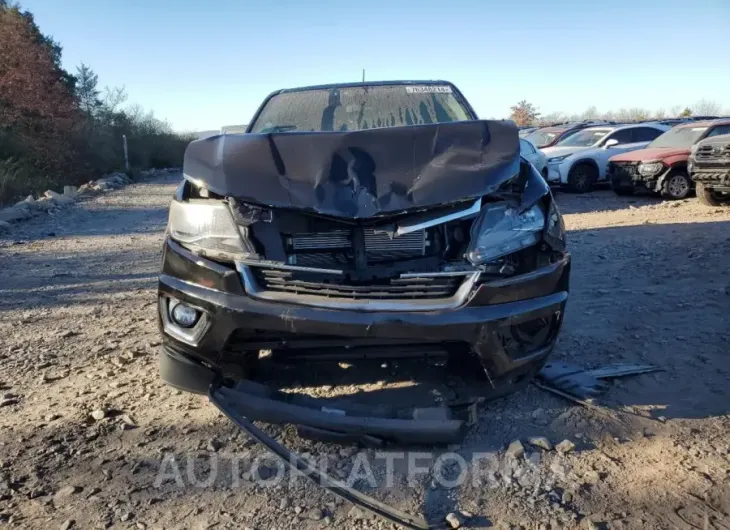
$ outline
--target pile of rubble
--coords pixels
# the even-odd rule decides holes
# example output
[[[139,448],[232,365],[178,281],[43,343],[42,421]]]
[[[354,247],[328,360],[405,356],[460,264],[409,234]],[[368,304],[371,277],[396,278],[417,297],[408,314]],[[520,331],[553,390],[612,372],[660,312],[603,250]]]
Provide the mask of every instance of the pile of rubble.
[[[123,172],[115,172],[89,182],[78,187],[74,186],[64,186],[62,194],[51,190],[46,191],[44,196],[35,198],[31,195],[13,206],[0,209],[0,232],[10,230],[12,223],[25,220],[70,206],[82,197],[117,189],[132,183],[133,179]],[[144,179],[166,175],[179,170],[175,168],[151,169],[140,172],[140,177]]]

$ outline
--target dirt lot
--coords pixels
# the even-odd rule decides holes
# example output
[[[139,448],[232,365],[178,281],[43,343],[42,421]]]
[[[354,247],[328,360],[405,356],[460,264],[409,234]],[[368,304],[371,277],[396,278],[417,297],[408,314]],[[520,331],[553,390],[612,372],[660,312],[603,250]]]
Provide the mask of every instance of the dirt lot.
[[[355,467],[371,466],[377,484],[361,479],[357,486],[405,510],[432,518],[459,511],[471,513],[467,528],[647,528],[730,529],[730,337],[726,332],[730,306],[730,282],[727,275],[730,211],[701,207],[695,199],[667,204],[651,198],[618,198],[606,190],[583,196],[559,194],[557,199],[566,217],[574,263],[570,303],[555,357],[593,367],[610,362],[644,362],[659,365],[664,371],[615,382],[604,401],[609,406],[598,411],[572,404],[534,387],[487,405],[462,446],[448,448],[472,464],[474,455],[485,453],[492,471],[450,489],[434,478],[433,468],[407,482],[403,460],[395,460],[394,484],[384,484],[384,455],[299,440],[292,429],[267,428],[291,449],[325,458],[343,479]],[[327,528],[393,528],[390,524],[373,519],[300,480],[269,487],[249,477],[253,461],[264,479],[277,470],[254,459],[263,453],[201,397],[179,393],[159,383],[156,368],[159,339],[156,325],[155,284],[167,204],[175,184],[173,179],[139,184],[97,197],[50,217],[34,219],[0,240],[0,524],[15,528]],[[385,367],[375,385],[318,388],[319,394],[382,391],[401,385],[392,367]],[[542,451],[526,443],[530,436],[545,436],[554,444],[568,438],[577,445],[572,452]],[[521,438],[528,454],[513,461],[503,454],[508,443]],[[312,378],[301,377],[304,390]]]

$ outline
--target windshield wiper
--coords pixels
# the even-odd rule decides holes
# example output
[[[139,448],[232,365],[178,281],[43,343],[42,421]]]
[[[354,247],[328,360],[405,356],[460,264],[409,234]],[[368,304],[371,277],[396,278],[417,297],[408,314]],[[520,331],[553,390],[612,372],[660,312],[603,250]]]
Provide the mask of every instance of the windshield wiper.
[[[273,133],[284,132],[292,131],[297,129],[297,126],[292,124],[285,125],[278,125],[270,127],[265,128],[260,131],[261,134]]]

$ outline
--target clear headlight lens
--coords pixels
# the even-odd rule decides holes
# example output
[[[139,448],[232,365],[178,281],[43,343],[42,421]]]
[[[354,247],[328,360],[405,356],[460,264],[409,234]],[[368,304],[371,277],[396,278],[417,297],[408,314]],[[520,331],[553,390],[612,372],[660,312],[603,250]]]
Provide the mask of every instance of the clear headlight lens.
[[[567,158],[567,157],[572,156],[572,152],[571,154],[568,154],[556,157],[548,158],[547,163],[552,163],[561,162]]]
[[[662,170],[663,166],[662,162],[654,162],[652,163],[640,164],[638,167],[638,172],[642,175],[647,176],[651,176],[658,173]]]
[[[520,214],[515,204],[507,203],[499,203],[484,208],[479,218],[472,227],[472,235],[471,242],[467,255],[468,259],[475,265],[491,261],[537,243],[540,239],[540,234],[545,226],[545,215],[541,207],[537,204]]]
[[[245,254],[240,234],[230,212],[228,205],[221,201],[207,200],[202,200],[198,202],[184,202],[173,200],[170,207],[168,229],[170,237],[185,247],[201,255],[215,259],[229,261]]]
[[[547,217],[547,221],[545,229],[546,230],[546,234],[560,241],[565,242],[566,237],[564,221],[560,213],[556,204],[553,199],[550,203]]]

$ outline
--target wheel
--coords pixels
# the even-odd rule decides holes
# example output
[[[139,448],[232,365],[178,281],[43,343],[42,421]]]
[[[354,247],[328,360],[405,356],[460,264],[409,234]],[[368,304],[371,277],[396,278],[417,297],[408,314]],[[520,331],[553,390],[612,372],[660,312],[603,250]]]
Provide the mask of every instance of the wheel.
[[[621,186],[618,182],[611,180],[611,187],[615,194],[621,196],[629,196],[634,194],[634,188],[632,187]]]
[[[730,206],[730,196],[726,198],[719,195],[710,188],[706,187],[705,183],[697,182],[696,185],[696,194],[699,201],[701,203],[708,206]]]
[[[598,177],[598,171],[593,165],[586,163],[579,163],[570,170],[568,177],[568,186],[570,190],[579,193],[585,193],[591,191]]]
[[[692,187],[692,183],[689,177],[684,171],[674,170],[665,178],[662,184],[661,195],[667,199],[676,200],[684,199],[690,194]]]

